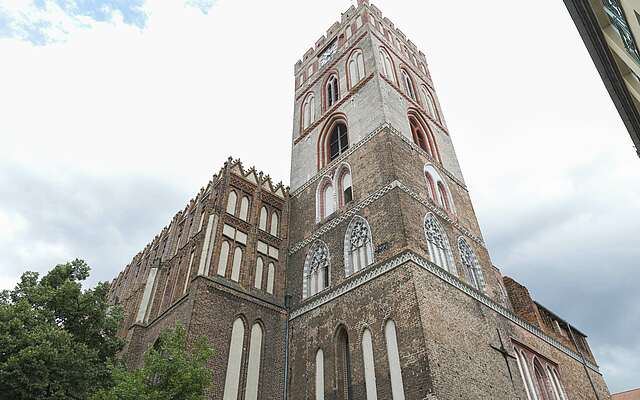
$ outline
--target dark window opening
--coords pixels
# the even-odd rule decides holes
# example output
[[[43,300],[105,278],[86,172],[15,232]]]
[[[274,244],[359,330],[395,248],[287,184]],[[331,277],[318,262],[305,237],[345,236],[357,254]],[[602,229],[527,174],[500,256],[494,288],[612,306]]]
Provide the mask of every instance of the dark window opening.
[[[345,151],[347,150],[349,146],[346,126],[342,123],[338,123],[331,132],[329,139],[329,146],[330,154],[329,160],[332,161]]]

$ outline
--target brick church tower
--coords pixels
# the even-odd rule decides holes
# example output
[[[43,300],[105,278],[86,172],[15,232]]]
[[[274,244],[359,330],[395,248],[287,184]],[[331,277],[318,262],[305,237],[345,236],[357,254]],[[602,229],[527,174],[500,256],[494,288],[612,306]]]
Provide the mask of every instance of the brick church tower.
[[[358,0],[296,64],[290,189],[273,183],[269,177],[232,159],[143,251],[139,253],[112,284],[111,300],[124,306],[127,317],[120,333],[129,340],[123,356],[131,366],[141,365],[143,352],[153,344],[162,330],[180,321],[187,327],[190,338],[206,335],[217,354],[210,364],[215,376],[208,398],[229,400],[524,399],[532,400],[609,399],[608,391],[583,333],[533,299],[527,289],[494,267],[483,239],[424,54],[372,4]]]

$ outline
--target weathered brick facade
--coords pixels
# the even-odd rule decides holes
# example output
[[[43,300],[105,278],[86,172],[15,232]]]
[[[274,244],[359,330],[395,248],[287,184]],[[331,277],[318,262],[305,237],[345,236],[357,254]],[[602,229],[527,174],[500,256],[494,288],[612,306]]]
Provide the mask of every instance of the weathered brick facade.
[[[210,399],[529,399],[609,399],[608,390],[583,334],[531,298],[527,289],[510,278],[504,278],[491,262],[434,89],[425,56],[368,1],[360,0],[357,7],[351,6],[295,67],[296,79],[290,190],[231,159],[187,207],[132,261],[112,284],[111,300],[124,306],[127,316],[120,333],[129,340],[123,355],[131,366],[140,365],[144,351],[155,342],[161,330],[179,321],[187,326],[190,338],[205,335],[217,352],[211,363],[214,376]],[[339,124],[347,130],[346,143],[341,142]],[[338,83],[327,92],[332,75]]]

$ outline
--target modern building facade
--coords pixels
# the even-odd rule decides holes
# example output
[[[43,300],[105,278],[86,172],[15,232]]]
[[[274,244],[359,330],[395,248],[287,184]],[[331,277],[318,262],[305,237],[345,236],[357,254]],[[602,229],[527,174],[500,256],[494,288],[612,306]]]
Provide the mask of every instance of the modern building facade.
[[[126,267],[112,285],[111,301],[124,305],[127,317],[120,333],[129,340],[122,357],[133,367],[140,365],[144,351],[154,344],[161,330],[180,322],[187,326],[190,337],[207,336],[217,353],[210,365],[215,374],[209,398],[229,400],[282,399],[394,399],[526,399],[530,400],[609,399],[608,389],[583,333],[536,301],[525,287],[494,268],[472,205],[424,54],[370,2],[361,0],[343,14],[295,65],[295,95],[290,188],[272,182],[269,177],[231,158],[187,207]]]
[[[640,157],[640,53],[636,38],[640,37],[640,0],[564,0],[568,10],[602,78],[604,83],[630,134],[632,141]]]

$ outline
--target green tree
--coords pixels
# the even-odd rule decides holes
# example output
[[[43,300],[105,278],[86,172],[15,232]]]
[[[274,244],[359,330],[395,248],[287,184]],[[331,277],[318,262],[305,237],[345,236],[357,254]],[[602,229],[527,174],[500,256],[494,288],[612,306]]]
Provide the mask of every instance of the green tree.
[[[145,355],[144,365],[141,369],[127,370],[124,366],[119,365],[113,368],[114,387],[107,389],[103,389],[93,396],[91,400],[198,400],[205,399],[205,391],[211,383],[212,376],[207,364],[213,353],[212,349],[208,346],[204,337],[200,337],[190,348],[187,344],[185,327],[178,325],[173,329],[164,331],[156,343]]]
[[[40,280],[37,272],[27,272],[22,275],[21,280],[12,291],[4,291],[0,296],[0,399],[86,399],[98,389],[112,385],[110,365],[124,343],[116,336],[122,313],[119,307],[112,307],[107,303],[108,283],[100,283],[90,290],[83,290],[81,282],[87,279],[90,269],[83,260],[75,260],[65,264],[58,265]]]

